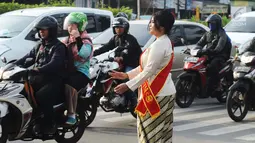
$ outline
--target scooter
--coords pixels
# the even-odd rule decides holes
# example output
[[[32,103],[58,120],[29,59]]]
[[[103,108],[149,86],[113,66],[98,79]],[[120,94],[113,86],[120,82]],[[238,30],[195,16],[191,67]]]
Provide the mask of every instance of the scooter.
[[[208,59],[206,55],[199,57],[197,57],[197,53],[200,49],[191,49],[187,48],[183,53],[188,55],[190,56],[185,57],[184,62],[184,66],[183,68],[184,72],[179,75],[175,84],[176,88],[176,102],[178,106],[182,108],[186,108],[190,106],[193,102],[195,98],[195,97],[200,98],[208,98],[205,91],[206,87],[207,76],[206,73],[206,67]],[[218,85],[216,89],[211,95],[212,98],[217,98],[217,100],[221,103],[225,103],[226,101],[227,96],[228,92],[228,88],[232,85],[233,81],[233,59],[230,59],[224,64],[219,73],[220,77],[220,82],[216,85]]]
[[[239,122],[243,120],[249,111],[255,111],[255,95],[254,97],[255,89],[255,67],[254,69],[255,61],[255,53],[249,52],[245,52],[240,56],[236,57],[236,61],[240,62],[240,66],[237,66],[234,70],[233,77],[234,75],[234,84],[228,89],[230,90],[228,95],[227,102],[226,107],[227,105],[227,111],[230,118],[234,121]]]
[[[77,117],[77,123],[72,126],[65,126],[65,122],[67,118],[66,112],[67,108],[63,102],[58,103],[54,107],[54,112],[55,116],[54,120],[56,124],[56,133],[52,135],[46,135],[42,133],[38,127],[43,119],[44,114],[38,110],[38,106],[35,98],[33,89],[30,83],[30,77],[35,75],[27,69],[14,64],[14,61],[7,62],[5,58],[2,58],[3,63],[7,63],[6,65],[0,68],[0,123],[2,128],[1,132],[0,143],[6,143],[7,140],[12,141],[16,140],[31,141],[35,139],[41,139],[42,141],[55,139],[57,142],[66,143],[73,143],[78,142],[81,137],[82,137],[85,130],[85,118],[83,100],[82,98],[78,98]],[[70,133],[73,135],[67,137],[65,135]],[[29,61],[29,58],[26,60]]]
[[[109,112],[126,113],[131,113],[131,114],[135,119],[138,115],[134,112],[134,108],[130,108],[131,102],[126,99],[124,95],[120,95],[114,92],[114,88],[119,84],[123,82],[124,81],[112,79],[108,73],[109,72],[113,70],[119,71],[123,70],[122,69],[121,63],[115,62],[113,57],[110,56],[113,52],[109,54],[107,59],[100,61],[95,58],[94,57],[91,61],[91,69],[90,67],[91,82],[87,87],[87,89],[83,88],[85,89],[80,93],[84,95],[85,95],[85,103],[86,109],[90,109],[87,114],[86,125],[87,126],[88,126],[92,123],[96,116],[97,112],[97,108],[100,106],[105,112]],[[127,52],[124,48],[123,52]]]

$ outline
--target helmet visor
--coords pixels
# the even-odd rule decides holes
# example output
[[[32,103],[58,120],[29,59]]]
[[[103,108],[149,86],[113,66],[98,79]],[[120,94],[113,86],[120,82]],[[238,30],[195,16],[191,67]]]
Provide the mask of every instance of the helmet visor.
[[[63,26],[63,30],[68,30],[68,26],[72,24],[74,24],[74,22],[72,22],[71,17],[67,16],[64,21]]]

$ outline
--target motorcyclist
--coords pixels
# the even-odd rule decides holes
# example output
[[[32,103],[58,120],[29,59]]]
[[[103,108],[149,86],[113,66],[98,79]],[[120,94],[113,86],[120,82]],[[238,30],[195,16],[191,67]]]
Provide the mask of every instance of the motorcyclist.
[[[25,67],[29,67],[34,65],[34,68],[32,69],[33,73],[38,73],[32,77],[31,82],[33,88],[35,92],[35,97],[39,108],[44,114],[44,118],[40,127],[42,127],[40,130],[44,132],[44,134],[54,134],[56,130],[55,125],[53,119],[53,105],[60,101],[58,99],[62,99],[61,94],[61,89],[63,89],[63,83],[62,79],[61,74],[64,70],[65,66],[65,46],[62,42],[57,39],[58,26],[58,22],[55,18],[50,16],[46,16],[39,22],[35,26],[39,34],[41,41],[26,55],[22,58],[16,61],[16,65],[22,65]],[[29,58],[33,60],[28,64],[25,61]]]
[[[139,66],[139,59],[142,52],[141,48],[135,37],[128,33],[130,25],[127,19],[123,17],[118,17],[114,19],[113,24],[112,26],[114,35],[107,44],[100,48],[94,51],[94,56],[96,56],[106,52],[112,50],[117,47],[118,47],[116,51],[115,52],[115,60],[120,63],[120,62],[123,63],[124,67],[124,71],[127,72]],[[125,92],[125,96],[131,101],[132,107],[135,107],[137,103],[136,95],[131,91]],[[127,53],[123,53],[123,49],[127,49]]]
[[[68,38],[64,41],[68,49],[71,53],[71,59],[69,58],[70,61],[72,65],[73,69],[69,69],[69,77],[66,83],[72,87],[66,87],[66,93],[68,105],[68,118],[66,122],[66,124],[70,125],[74,125],[76,123],[75,110],[76,112],[77,101],[78,91],[83,88],[88,84],[90,76],[89,72],[90,62],[90,58],[92,57],[93,53],[93,46],[90,38],[85,29],[88,23],[87,17],[85,13],[79,12],[72,12],[66,17],[64,22],[64,26],[63,26],[65,30],[68,30],[69,34]]]
[[[232,46],[230,38],[227,35],[225,31],[222,27],[222,21],[221,17],[217,14],[211,14],[206,20],[210,29],[210,31],[205,33],[202,38],[198,41],[196,49],[200,49],[197,54],[198,56],[207,55],[208,57],[208,63],[206,71],[207,71],[208,76],[206,94],[207,96],[211,96],[211,93],[215,90],[220,79],[219,74],[219,72],[223,65],[230,57],[231,50]],[[202,47],[207,46],[204,48]]]
[[[119,47],[118,50],[115,51],[115,58],[118,62],[120,59],[123,63],[125,67],[125,70],[126,72],[132,69],[137,67],[139,65],[139,61],[140,55],[142,52],[141,48],[135,37],[130,34],[128,34],[129,28],[130,27],[129,23],[127,19],[123,17],[119,17],[114,19],[112,27],[113,27],[114,37],[111,38],[109,42],[102,47],[94,51],[94,56],[96,56],[114,49],[114,48]],[[122,51],[125,47],[128,51],[126,52],[128,53],[123,55],[122,52]]]

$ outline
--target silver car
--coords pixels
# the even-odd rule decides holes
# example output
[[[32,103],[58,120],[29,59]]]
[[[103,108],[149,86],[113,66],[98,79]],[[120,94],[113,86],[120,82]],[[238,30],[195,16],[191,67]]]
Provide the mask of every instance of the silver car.
[[[174,44],[175,53],[175,57],[173,66],[172,71],[173,80],[175,80],[179,74],[183,71],[183,65],[184,65],[183,61],[185,56],[188,56],[182,53],[187,47],[188,46],[190,48],[194,48],[196,44],[200,39],[206,31],[209,31],[209,28],[201,24],[193,22],[183,21],[178,21],[177,19],[170,33],[170,38],[173,42]],[[144,50],[152,44],[156,39],[156,37],[149,34],[148,30],[148,26],[149,20],[138,20],[134,21],[130,21],[130,28],[129,32],[135,37],[136,37],[138,42],[143,50]],[[113,33],[112,28],[109,28],[100,35],[93,40],[93,44],[95,45],[95,49],[96,49],[107,43],[113,36]],[[102,59],[106,58],[109,53],[110,52],[108,52],[96,57],[100,59]],[[183,45],[181,41],[181,38],[183,38],[187,46]]]

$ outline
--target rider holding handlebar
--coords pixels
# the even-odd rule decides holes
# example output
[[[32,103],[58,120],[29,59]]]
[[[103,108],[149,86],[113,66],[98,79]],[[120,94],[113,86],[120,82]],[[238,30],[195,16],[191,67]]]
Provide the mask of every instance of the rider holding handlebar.
[[[212,92],[215,88],[220,79],[219,74],[220,69],[223,65],[230,57],[231,50],[232,46],[230,38],[227,35],[225,31],[222,27],[222,20],[220,16],[216,14],[211,14],[206,20],[210,29],[210,31],[204,34],[204,36],[198,41],[196,49],[200,49],[197,54],[197,56],[207,55],[209,59],[208,60],[209,62],[206,70],[208,74],[207,87],[206,91],[208,98]],[[205,50],[203,47],[206,46]]]

